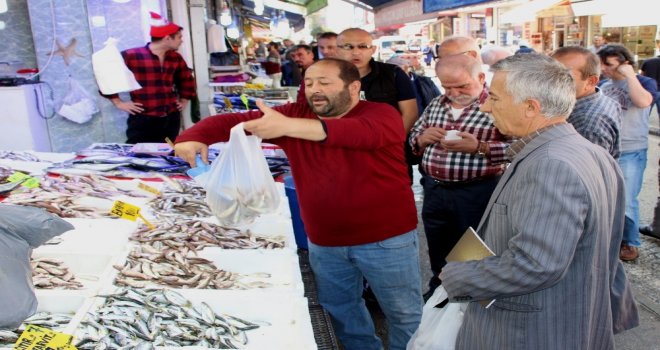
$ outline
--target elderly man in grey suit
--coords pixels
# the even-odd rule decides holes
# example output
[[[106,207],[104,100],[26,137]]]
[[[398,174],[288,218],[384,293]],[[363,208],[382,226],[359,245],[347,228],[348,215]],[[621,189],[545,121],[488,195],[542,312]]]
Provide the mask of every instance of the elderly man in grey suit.
[[[569,71],[551,58],[535,54],[511,56],[490,67],[495,73],[488,99],[482,107],[483,111],[492,113],[497,128],[504,134],[519,138],[508,150],[512,162],[496,187],[477,230],[496,255],[479,261],[451,262],[444,267],[440,278],[452,301],[496,300],[488,309],[473,301],[468,307],[457,341],[456,349],[571,349],[592,350],[615,349],[614,333],[635,327],[639,323],[637,311],[619,256],[625,208],[624,182],[616,161],[602,148],[584,139],[566,120],[575,102],[575,87]]]

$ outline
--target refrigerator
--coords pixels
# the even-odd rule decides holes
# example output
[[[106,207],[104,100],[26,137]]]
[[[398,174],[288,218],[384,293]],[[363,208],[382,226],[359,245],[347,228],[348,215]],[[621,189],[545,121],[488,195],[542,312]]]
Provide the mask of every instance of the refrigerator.
[[[44,96],[42,84],[27,84],[16,86],[0,86],[0,150],[7,150],[22,151],[31,150],[45,152],[51,152],[52,148],[49,134],[46,110],[44,102]]]

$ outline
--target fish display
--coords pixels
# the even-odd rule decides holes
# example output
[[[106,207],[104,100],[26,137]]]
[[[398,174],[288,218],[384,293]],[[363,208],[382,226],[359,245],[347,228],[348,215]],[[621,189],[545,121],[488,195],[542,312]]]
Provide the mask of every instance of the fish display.
[[[0,347],[11,347],[18,339],[28,324],[34,325],[51,329],[56,331],[65,326],[71,321],[73,315],[64,313],[37,312],[37,313],[26,319],[16,330],[0,330]]]
[[[155,230],[143,226],[134,233],[130,239],[150,246],[156,250],[160,250],[168,248],[186,248],[197,251],[207,247],[219,247],[227,249],[279,249],[285,246],[285,235],[271,236],[261,236],[255,235],[248,230],[244,231],[220,226],[200,220],[178,218],[157,222]]]
[[[76,200],[82,197],[95,197],[105,199],[115,196],[126,195],[133,197],[145,197],[146,194],[136,191],[121,190],[114,182],[103,176],[93,175],[85,176],[65,175],[58,177],[42,177],[38,188],[28,189],[19,193],[14,192],[3,203],[40,207],[63,218],[89,218],[112,217],[108,210],[104,210],[79,204]]]
[[[4,151],[0,150],[0,159],[16,160],[20,161],[41,162],[46,162],[42,160],[35,155],[29,152],[11,151]]]
[[[145,244],[141,244],[134,248],[129,254],[123,265],[112,265],[118,272],[114,282],[117,285],[138,288],[146,288],[155,284],[179,288],[212,289],[243,289],[266,288],[273,286],[268,281],[270,274],[260,273],[245,275],[234,273],[220,269],[209,260],[196,256],[194,251],[184,248],[180,250],[169,248],[159,250]],[[241,280],[247,278],[246,282]]]
[[[154,214],[159,217],[208,217],[213,215],[205,200],[206,194],[205,190],[192,181],[183,181],[169,180],[172,182],[166,182],[167,186],[165,190],[162,191],[160,196],[149,202],[149,206],[153,209]]]
[[[42,258],[33,258],[30,262],[32,270],[32,279],[35,287],[41,289],[65,289],[74,290],[84,288],[83,284],[79,282],[70,270],[62,261],[56,259],[40,257]]]
[[[151,349],[155,346],[196,346],[223,349],[237,349],[249,344],[249,331],[269,324],[262,325],[230,315],[216,312],[207,303],[192,303],[176,291],[165,289],[145,289],[123,288],[115,293],[101,296],[105,298],[105,302],[98,309],[88,313],[79,326],[76,336],[77,342],[75,346],[79,349]]]

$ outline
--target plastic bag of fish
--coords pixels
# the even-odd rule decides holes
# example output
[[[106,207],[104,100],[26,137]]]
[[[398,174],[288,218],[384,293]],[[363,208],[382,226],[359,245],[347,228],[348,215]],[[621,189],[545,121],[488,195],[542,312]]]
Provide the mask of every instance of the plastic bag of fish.
[[[231,129],[230,138],[226,148],[208,171],[194,178],[207,190],[206,201],[212,211],[222,225],[231,226],[238,226],[252,222],[259,215],[275,211],[279,205],[280,197],[260,146],[261,140],[258,136],[246,136],[242,123]]]

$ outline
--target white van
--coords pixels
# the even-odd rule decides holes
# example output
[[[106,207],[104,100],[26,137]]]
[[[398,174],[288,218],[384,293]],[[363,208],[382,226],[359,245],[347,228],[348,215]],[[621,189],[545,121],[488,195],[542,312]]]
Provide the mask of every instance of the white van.
[[[401,36],[383,36],[379,38],[374,40],[373,43],[378,46],[374,56],[375,59],[382,62],[386,62],[390,57],[396,53],[403,53],[407,51],[407,42],[405,38]]]

